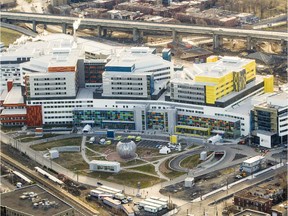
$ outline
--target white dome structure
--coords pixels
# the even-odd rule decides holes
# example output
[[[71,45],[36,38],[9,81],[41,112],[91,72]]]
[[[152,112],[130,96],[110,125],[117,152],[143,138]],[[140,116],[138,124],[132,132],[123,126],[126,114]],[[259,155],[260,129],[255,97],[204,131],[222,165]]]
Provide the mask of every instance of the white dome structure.
[[[135,145],[134,141],[128,139],[124,139],[124,140],[118,142],[117,147],[116,145],[116,150],[119,155],[122,159],[131,159],[135,157],[136,156],[135,151],[136,153],[136,143]]]

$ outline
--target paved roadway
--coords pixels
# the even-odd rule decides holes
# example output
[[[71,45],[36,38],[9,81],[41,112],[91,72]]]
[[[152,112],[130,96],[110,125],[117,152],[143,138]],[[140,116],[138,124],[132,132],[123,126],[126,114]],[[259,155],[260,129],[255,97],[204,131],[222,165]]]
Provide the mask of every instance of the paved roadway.
[[[199,26],[195,26],[184,24],[171,24],[148,22],[144,22],[124,20],[100,19],[85,18],[81,20],[81,27],[98,27],[98,26],[116,29],[132,30],[133,28],[137,30],[156,31],[172,32],[173,31],[181,33],[185,33],[209,35],[218,34],[216,35],[224,36],[245,37],[249,36],[255,38],[261,39],[276,40],[281,40],[288,41],[288,33],[284,32],[265,31],[257,30],[252,30],[232,28],[207,27]],[[28,13],[1,12],[1,20],[21,21],[42,23],[60,25],[64,23],[71,25],[80,18],[75,17],[71,17],[55,15]]]

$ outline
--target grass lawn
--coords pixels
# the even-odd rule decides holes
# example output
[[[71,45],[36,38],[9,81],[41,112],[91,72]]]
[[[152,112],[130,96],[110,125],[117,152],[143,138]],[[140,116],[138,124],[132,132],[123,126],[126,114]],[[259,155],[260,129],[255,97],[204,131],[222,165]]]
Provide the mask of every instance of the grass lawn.
[[[49,138],[59,136],[59,134],[45,134],[41,137],[35,137],[35,135],[22,135],[17,137],[17,139],[22,139],[19,141],[26,143],[24,142],[29,142],[33,141],[38,140]]]
[[[116,151],[116,146],[111,144],[112,145],[108,145],[92,144],[86,143],[86,147],[87,147],[95,151],[100,153],[104,153],[111,149],[113,149],[113,151]],[[88,138],[87,140],[89,140]]]
[[[120,162],[121,166],[128,166],[141,164],[146,163],[144,161],[136,159],[133,160],[132,160],[125,162]]]
[[[17,38],[21,38],[19,37],[23,34],[16,31],[1,27],[0,30],[1,40],[4,44],[5,46],[9,46],[9,44],[13,43]]]
[[[84,170],[89,169],[89,165],[82,159],[81,153],[60,153],[59,156],[59,158],[55,159],[53,159],[53,161],[66,168],[72,171],[74,171],[74,169],[79,170]]]
[[[171,170],[169,167],[169,162],[174,158],[169,158],[171,159],[168,159],[163,163],[160,165],[160,171],[166,176],[171,179],[177,178],[178,177],[186,173],[187,172],[182,172]]]
[[[120,184],[127,186],[137,188],[137,183],[140,182],[141,184],[141,188],[144,188],[152,186],[163,181],[162,179],[156,177],[145,175],[145,174],[120,171],[120,172],[116,174],[101,172],[92,172],[85,175],[87,175],[91,177],[97,178]]]
[[[79,146],[81,145],[82,137],[78,137],[76,138],[72,138],[59,140],[50,142],[44,143],[33,145],[30,147],[34,150],[39,151],[44,151],[53,147],[68,146]]]
[[[149,173],[152,174],[157,175],[156,170],[155,172],[155,167],[153,165],[149,164],[141,166],[132,168],[129,169],[136,170]]]
[[[198,154],[190,156],[189,156],[180,162],[180,166],[184,168],[192,169],[196,167],[197,165],[201,163],[200,159],[200,155]]]

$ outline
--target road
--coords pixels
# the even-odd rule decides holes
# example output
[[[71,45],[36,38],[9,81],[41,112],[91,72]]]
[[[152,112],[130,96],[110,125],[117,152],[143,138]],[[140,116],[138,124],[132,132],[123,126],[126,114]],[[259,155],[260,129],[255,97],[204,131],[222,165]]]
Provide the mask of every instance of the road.
[[[81,27],[93,27],[98,28],[98,26],[116,29],[130,30],[135,29],[135,30],[154,31],[174,32],[195,34],[212,35],[216,34],[220,36],[224,36],[245,37],[249,36],[253,38],[275,40],[281,40],[288,41],[288,33],[284,32],[263,31],[259,30],[253,30],[230,28],[209,27],[197,26],[193,26],[185,24],[169,24],[149,22],[144,22],[125,20],[118,20],[98,19],[86,18],[81,20]],[[59,24],[63,23],[71,25],[80,18],[74,17],[70,17],[64,16],[43,14],[27,13],[23,13],[1,12],[1,20],[4,20],[30,22],[36,21],[38,23],[42,23],[59,25]]]

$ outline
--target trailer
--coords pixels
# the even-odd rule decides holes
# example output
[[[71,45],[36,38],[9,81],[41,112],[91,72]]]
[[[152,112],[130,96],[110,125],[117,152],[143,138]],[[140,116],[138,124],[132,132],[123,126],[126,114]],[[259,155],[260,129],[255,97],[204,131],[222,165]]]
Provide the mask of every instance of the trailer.
[[[13,175],[14,174],[26,182],[30,184],[34,183],[31,181],[31,180],[21,173],[17,171],[13,171]]]
[[[95,190],[90,190],[90,193],[89,194],[94,197],[98,197],[96,198],[100,197],[98,196],[105,193],[103,191]]]
[[[60,180],[54,176],[50,174],[42,169],[38,167],[34,167],[35,171],[39,173],[45,177],[56,183],[60,185],[64,185],[64,182]]]

